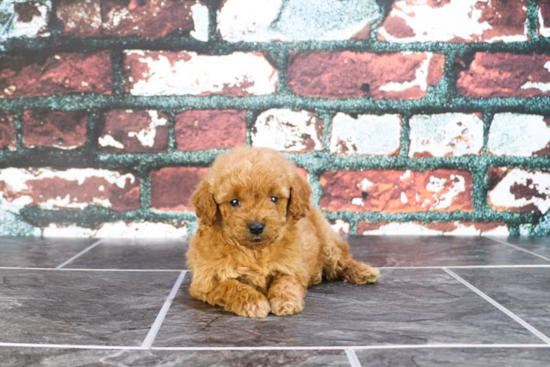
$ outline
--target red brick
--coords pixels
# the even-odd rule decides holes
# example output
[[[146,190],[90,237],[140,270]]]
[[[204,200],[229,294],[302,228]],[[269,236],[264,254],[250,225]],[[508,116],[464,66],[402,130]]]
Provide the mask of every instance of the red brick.
[[[87,1],[59,0],[56,13],[58,18],[64,23],[64,33],[86,37],[90,36],[94,37],[111,36],[121,37],[128,36],[138,36],[152,38],[161,38],[175,31],[182,31],[188,33],[194,30],[194,22],[192,16],[191,6],[200,2],[193,0],[145,1],[95,0]]]
[[[69,149],[84,145],[86,141],[87,123],[87,113],[84,111],[60,111],[38,110],[29,110],[24,112],[22,119],[23,143],[26,147],[34,147],[38,146],[51,147],[56,147],[65,149]]]
[[[56,16],[63,24],[63,32],[67,34],[72,34],[83,37],[98,37],[103,35],[103,28],[101,12],[101,1],[99,0],[78,1],[70,0],[57,0]]]
[[[529,55],[506,53],[481,53],[476,53],[473,60],[469,65],[465,65],[465,69],[459,73],[457,83],[459,93],[465,96],[474,98],[485,97],[522,97],[545,96],[550,95],[550,72],[547,68],[550,61],[550,56],[543,54],[533,54]],[[462,60],[457,60],[462,64]]]
[[[140,205],[140,192],[139,177],[129,171],[113,171],[101,169],[79,169],[57,170],[46,168],[28,169],[12,168],[0,169],[0,191],[4,200],[15,206],[38,206],[45,209],[82,209],[91,205],[97,205],[117,211],[136,210]]]
[[[4,111],[0,111],[0,150],[5,149],[11,150],[15,150],[16,145],[15,138],[15,134],[13,120],[13,116],[9,113]]]
[[[10,98],[53,95],[71,93],[91,93],[110,94],[112,85],[112,75],[110,58],[108,52],[90,53],[63,53],[47,57],[41,61],[0,59],[0,98]]]
[[[306,169],[299,167],[297,167],[297,170],[298,172],[306,181],[309,180],[309,173]]]
[[[238,110],[189,110],[175,116],[175,129],[177,149],[191,151],[211,149],[225,149],[246,144],[246,111]]]
[[[208,168],[178,167],[165,167],[152,172],[151,175],[151,208],[163,211],[192,211],[194,210],[189,201],[190,197],[199,181],[205,176]]]
[[[168,144],[168,128],[169,118],[167,115],[154,110],[113,110],[105,113],[103,128],[98,140],[101,150],[109,152],[139,153],[166,152]]]
[[[488,203],[491,208],[498,211],[517,212],[528,212],[544,214],[550,209],[550,172],[527,170],[516,168],[505,168],[491,168],[489,172],[488,185],[489,183],[488,198]]]
[[[219,94],[234,96],[265,95],[274,93],[277,87],[278,77],[275,67],[268,60],[264,54],[257,52],[236,52],[226,55],[204,55],[186,51],[175,52],[161,51],[130,50],[125,52],[125,89],[129,94],[146,96],[155,95],[197,95],[201,96]]]
[[[320,202],[322,208],[331,211],[346,211],[359,212],[366,211],[400,213],[433,211],[448,212],[460,210],[465,211],[472,211],[472,178],[470,172],[452,170],[438,169],[438,170],[421,172],[415,171],[380,170],[326,172],[321,175],[320,180],[323,192]]]
[[[402,52],[382,54],[366,53],[348,51],[336,52],[323,51],[319,52],[298,53],[291,56],[287,73],[288,85],[294,93],[310,97],[335,98],[356,98],[370,96],[377,99],[420,99],[426,95],[428,86],[433,86],[441,79],[443,72],[444,56],[439,54],[423,53],[406,53]]]
[[[397,0],[392,3],[392,7],[388,15],[379,29],[379,39],[391,42],[485,42],[518,41],[524,41],[528,39],[525,26],[527,13],[528,0],[518,0],[514,1],[500,0],[485,1],[475,0],[445,1],[421,0],[413,1],[407,0]],[[445,28],[434,26],[434,19],[438,19],[438,24],[445,24]]]

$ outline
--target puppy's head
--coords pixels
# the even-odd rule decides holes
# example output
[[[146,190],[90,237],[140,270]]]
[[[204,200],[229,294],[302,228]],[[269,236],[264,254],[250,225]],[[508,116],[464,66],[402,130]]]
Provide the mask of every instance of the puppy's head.
[[[310,207],[311,190],[307,182],[298,172],[295,166],[279,153],[271,149],[241,147],[217,158],[208,174],[199,184],[191,198],[201,225],[213,227],[221,232],[227,240],[249,248],[262,248],[282,237],[285,231],[298,220],[305,216]]]

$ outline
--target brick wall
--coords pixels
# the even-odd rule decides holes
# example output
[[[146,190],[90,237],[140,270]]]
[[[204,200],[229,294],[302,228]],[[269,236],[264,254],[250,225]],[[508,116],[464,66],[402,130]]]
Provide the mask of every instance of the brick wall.
[[[193,188],[217,155],[237,145],[269,146],[284,152],[303,169],[314,189],[314,200],[341,233],[506,234],[545,235],[550,229],[550,81],[550,1],[523,0],[378,0],[330,0],[319,2],[300,0],[207,0],[145,1],[87,0],[17,1],[3,0],[0,9],[0,235],[89,236],[183,236],[193,231],[197,224],[188,201]]]

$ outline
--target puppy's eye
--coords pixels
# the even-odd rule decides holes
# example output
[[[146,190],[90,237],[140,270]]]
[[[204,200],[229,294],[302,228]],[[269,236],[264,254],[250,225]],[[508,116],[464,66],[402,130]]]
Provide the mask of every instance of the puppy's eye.
[[[234,199],[230,201],[230,205],[233,207],[237,207],[240,206],[240,201],[238,199]]]
[[[270,196],[272,197],[270,198],[272,202],[276,204],[278,201],[278,197],[274,196]]]

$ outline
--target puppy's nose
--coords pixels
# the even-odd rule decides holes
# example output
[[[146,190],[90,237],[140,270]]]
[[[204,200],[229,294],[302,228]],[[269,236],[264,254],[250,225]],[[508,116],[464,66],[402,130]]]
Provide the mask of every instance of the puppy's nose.
[[[264,232],[265,224],[261,222],[256,221],[248,224],[248,228],[251,234],[258,235]]]

